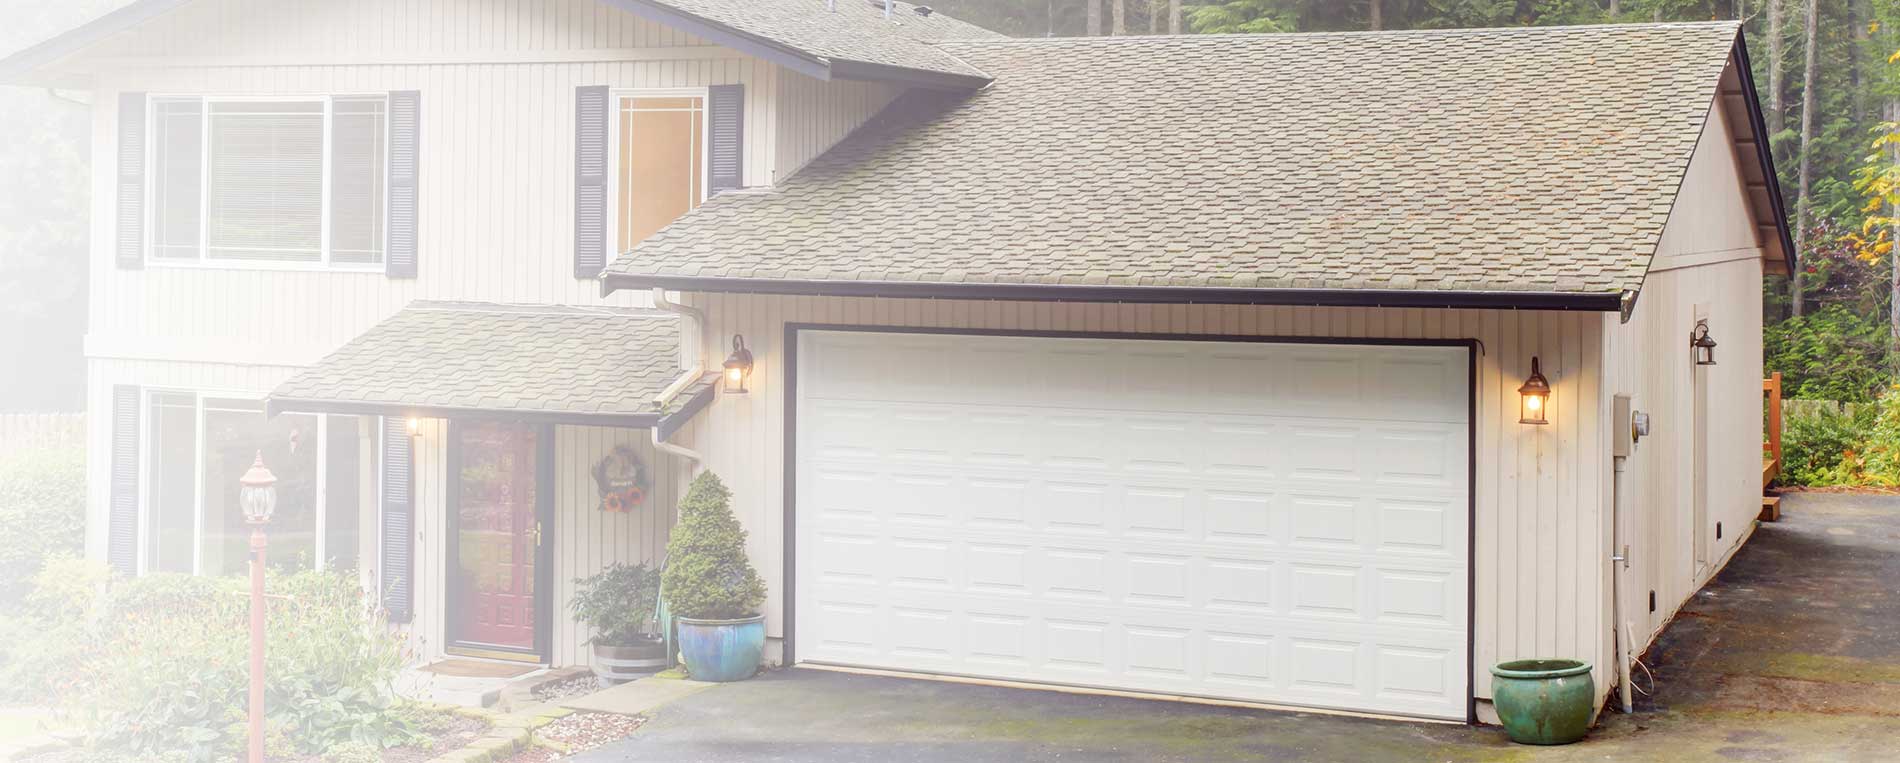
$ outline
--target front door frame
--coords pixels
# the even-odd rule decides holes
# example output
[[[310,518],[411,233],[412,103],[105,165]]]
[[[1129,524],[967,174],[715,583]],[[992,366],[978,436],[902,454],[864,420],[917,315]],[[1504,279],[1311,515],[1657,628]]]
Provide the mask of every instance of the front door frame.
[[[534,647],[527,652],[486,644],[468,644],[457,640],[455,610],[463,599],[458,576],[461,486],[459,475],[462,461],[460,427],[471,422],[448,418],[446,422],[445,464],[446,528],[444,535],[444,566],[445,596],[442,610],[445,652],[452,655],[546,664],[551,658],[553,564],[551,535],[554,531],[554,426],[550,424],[513,424],[535,433],[535,512],[541,531],[535,554],[535,600]]]

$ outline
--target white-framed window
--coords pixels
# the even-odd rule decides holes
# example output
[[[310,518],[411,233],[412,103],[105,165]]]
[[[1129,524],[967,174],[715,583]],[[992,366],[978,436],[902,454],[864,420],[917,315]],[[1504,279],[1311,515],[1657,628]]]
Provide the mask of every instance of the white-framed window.
[[[191,95],[150,96],[147,262],[158,265],[370,269],[384,262],[389,128],[386,94],[283,97],[230,97]]]
[[[608,261],[706,201],[709,172],[707,88],[668,88],[615,90],[611,92],[611,139],[609,197],[612,201]]]
[[[247,570],[249,529],[237,502],[238,479],[259,454],[277,478],[277,506],[269,526],[269,560],[276,569],[356,568],[360,549],[362,507],[374,498],[376,421],[373,417],[287,413],[266,417],[263,402],[252,397],[189,390],[149,389],[144,393],[143,422],[145,444],[140,527],[141,571],[217,575],[240,574]]]

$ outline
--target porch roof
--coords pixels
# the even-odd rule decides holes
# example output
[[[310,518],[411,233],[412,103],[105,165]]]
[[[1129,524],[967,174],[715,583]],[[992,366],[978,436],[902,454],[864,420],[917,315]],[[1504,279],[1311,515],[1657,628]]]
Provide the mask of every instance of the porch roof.
[[[325,412],[449,418],[481,418],[536,422],[659,428],[668,435],[711,400],[714,385],[707,378],[690,385],[663,410],[654,400],[686,371],[680,364],[679,317],[667,312],[618,308],[417,301],[278,386],[269,396],[268,411]]]

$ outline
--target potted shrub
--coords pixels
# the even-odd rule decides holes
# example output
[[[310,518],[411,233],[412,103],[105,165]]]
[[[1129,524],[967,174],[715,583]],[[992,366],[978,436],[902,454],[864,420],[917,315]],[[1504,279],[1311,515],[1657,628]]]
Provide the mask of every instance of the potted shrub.
[[[680,654],[692,679],[721,682],[742,680],[756,674],[762,659],[765,637],[763,618],[758,609],[766,597],[765,584],[748,561],[744,548],[746,533],[731,511],[729,489],[710,471],[696,478],[681,502],[678,522],[671,531],[662,583],[668,609],[677,619]]]
[[[574,580],[578,587],[569,605],[576,620],[590,627],[595,633],[591,640],[594,670],[603,687],[624,682],[665,668],[667,661],[665,647],[652,633],[659,583],[657,574],[649,572],[644,565],[615,563],[592,576]]]
[[[1494,706],[1509,737],[1520,744],[1551,745],[1568,744],[1582,739],[1589,729],[1595,696],[1590,664],[1579,660],[1561,659],[1532,659],[1503,662],[1492,668]]]

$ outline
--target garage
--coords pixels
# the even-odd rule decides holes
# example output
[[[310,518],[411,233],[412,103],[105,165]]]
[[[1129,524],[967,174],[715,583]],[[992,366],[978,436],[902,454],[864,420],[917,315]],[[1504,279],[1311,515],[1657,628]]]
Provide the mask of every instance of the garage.
[[[789,651],[800,662],[1461,720],[1469,714],[1471,347],[1467,342],[1226,341],[1120,336],[1018,335],[794,328]]]

